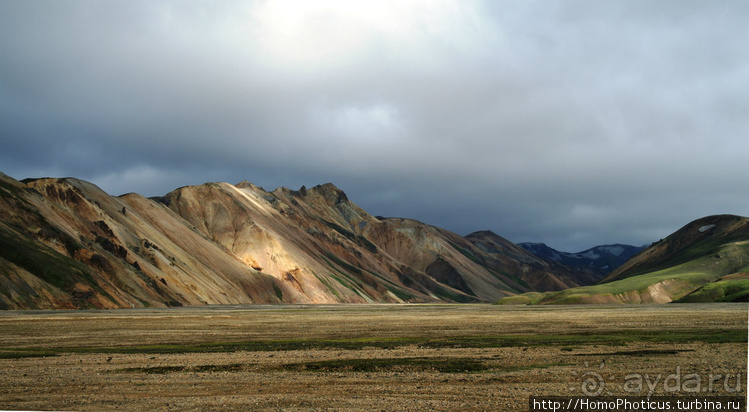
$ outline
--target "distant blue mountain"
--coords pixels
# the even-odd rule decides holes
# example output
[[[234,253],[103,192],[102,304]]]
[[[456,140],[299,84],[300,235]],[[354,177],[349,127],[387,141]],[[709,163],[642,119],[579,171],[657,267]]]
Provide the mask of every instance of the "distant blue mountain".
[[[518,245],[529,252],[539,257],[569,266],[578,267],[586,267],[595,269],[603,273],[610,273],[646,247],[644,246],[635,246],[619,244],[597,246],[577,253],[562,252],[554,249],[543,243],[519,243]]]

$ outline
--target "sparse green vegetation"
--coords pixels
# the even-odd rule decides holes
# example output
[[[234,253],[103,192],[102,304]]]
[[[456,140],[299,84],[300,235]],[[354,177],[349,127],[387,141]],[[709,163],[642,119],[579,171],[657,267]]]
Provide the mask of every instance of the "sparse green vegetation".
[[[522,294],[508,297],[503,298],[496,302],[496,304],[505,305],[524,305],[535,304],[547,296],[547,293],[535,292],[530,292]]]
[[[155,367],[142,367],[124,368],[115,370],[115,372],[134,373],[159,374],[163,374],[177,372],[182,372],[187,368],[180,366],[157,366]]]
[[[502,276],[503,275],[520,285],[528,289],[534,289],[529,284],[517,276],[511,275],[505,272],[502,272]],[[504,280],[497,274],[495,270],[488,268],[492,274],[504,283]]]
[[[345,339],[300,339],[278,340],[233,341],[190,344],[169,344],[130,346],[88,347],[53,347],[18,349],[9,347],[6,352],[0,352],[0,356],[27,357],[52,356],[67,353],[144,354],[207,353],[221,353],[245,351],[277,351],[323,349],[333,349],[356,350],[376,348],[381,349],[393,349],[405,346],[414,346],[422,348],[490,348],[513,347],[565,347],[587,345],[600,345],[619,346],[634,342],[648,342],[677,343],[698,342],[715,343],[746,342],[747,330],[723,330],[707,332],[701,329],[688,330],[663,330],[611,331],[606,333],[584,334],[513,334],[490,336],[456,336],[435,338],[421,337],[369,338]]]
[[[279,286],[274,282],[273,281],[272,285],[275,293],[279,301],[283,301],[283,293]]]
[[[690,268],[684,267],[677,267],[656,272],[628,278],[608,283],[590,286],[575,288],[559,292],[546,298],[545,301],[553,301],[556,303],[577,303],[576,299],[584,300],[585,297],[596,295],[609,295],[613,296],[633,292],[642,293],[649,287],[658,283],[668,281],[680,282],[681,286],[678,291],[674,291],[674,295],[685,294],[696,286],[710,281],[715,278],[714,274],[703,272],[697,272],[689,271]]]
[[[10,232],[0,230],[0,257],[5,259],[19,266],[52,285],[60,288],[64,288],[73,284],[77,278],[90,278],[87,267],[80,263],[57,252],[43,247],[25,238],[20,237]]]
[[[603,353],[581,353],[576,355],[581,356],[595,356],[599,357],[603,355],[612,356],[630,356],[637,357],[642,356],[665,355],[672,355],[684,352],[694,352],[694,350],[661,349],[647,349],[645,350],[640,350],[620,351],[602,354]]]
[[[188,368],[188,371],[201,372],[228,372],[241,370],[247,366],[247,365],[236,363],[231,364],[219,365],[208,364],[210,365],[199,365],[194,367]]]
[[[678,301],[680,302],[744,302],[749,301],[749,279],[726,279],[710,283],[685,296]]]
[[[418,371],[433,370],[444,373],[463,373],[484,371],[490,368],[483,362],[473,358],[438,358],[416,357],[414,358],[376,358],[364,359],[360,358],[327,360],[292,364],[283,366],[286,369],[327,372],[336,371],[369,372],[373,372],[385,370],[397,370]]]
[[[472,261],[478,264],[483,266],[484,264],[481,260],[476,257],[473,253],[466,249],[452,242],[448,242],[453,248]]]
[[[346,262],[342,260],[336,256],[331,253],[326,253],[327,258],[334,262],[341,267],[345,269],[354,274],[360,274],[362,273],[361,269]]]
[[[0,359],[18,359],[25,358],[48,357],[57,356],[60,354],[52,351],[42,350],[36,350],[34,351],[12,351],[8,352],[4,351],[0,351]]]
[[[339,293],[331,284],[328,280],[322,277],[317,275],[318,274],[313,271],[312,270],[313,275],[324,285],[327,287],[326,288],[338,298],[340,298],[340,294]]]
[[[10,194],[17,198],[18,199],[22,199],[18,196],[21,192],[22,194],[23,189],[14,185],[11,184],[1,179],[0,180],[0,188],[4,189],[5,190]]]
[[[337,272],[348,280],[345,281],[333,273],[328,274],[345,287],[351,289],[356,289],[351,284],[352,280],[338,267],[334,265],[331,261],[326,258],[322,256],[321,257],[326,263],[330,268]],[[357,283],[355,284],[362,286]]]
[[[321,219],[324,224],[329,227],[333,229],[344,236],[348,239],[357,244],[363,247],[372,253],[377,252],[377,247],[364,236],[358,235],[353,232],[342,227],[332,222],[322,219]]]
[[[533,292],[501,299],[497,304],[541,304],[545,303],[568,304],[612,302],[637,302],[641,294],[650,294],[664,293],[663,299],[678,300],[684,296],[683,302],[738,301],[749,299],[749,280],[735,280],[711,283],[722,277],[747,268],[743,262],[749,261],[749,250],[746,245],[730,244],[721,249],[721,256],[731,256],[731,259],[715,257],[717,255],[708,255],[673,267],[629,277],[606,283],[569,289],[557,292],[547,292],[543,294]],[[662,291],[652,291],[647,289],[657,284],[665,285]],[[703,291],[692,292],[702,287]]]
[[[402,300],[404,301],[408,301],[414,297],[412,294],[405,291],[397,287],[386,285],[387,289],[397,297]]]
[[[523,366],[504,367],[481,359],[465,357],[388,357],[386,358],[350,358],[291,363],[278,366],[267,366],[263,369],[275,370],[303,371],[316,372],[366,372],[403,371],[413,372],[434,371],[442,373],[472,373],[488,371],[496,371],[509,372],[522,370],[541,369],[557,366],[566,366],[570,364],[564,363],[536,364]],[[203,372],[215,373],[220,372],[234,372],[243,370],[254,365],[236,363],[222,365],[200,365],[191,367],[175,365],[121,368],[113,370],[114,373],[130,373],[163,374],[186,372],[198,373]]]
[[[651,331],[639,330],[637,331],[611,331],[607,333],[585,334],[519,334],[515,335],[458,337],[443,339],[434,339],[423,342],[421,346],[434,348],[449,347],[472,348],[551,346],[586,345],[609,345],[613,346],[624,345],[631,342],[655,342],[674,343],[697,342],[746,342],[746,330],[737,331],[733,330],[717,332],[707,334],[702,330],[658,331]]]
[[[459,303],[470,303],[479,301],[476,298],[463,294],[458,293],[448,289],[438,284],[437,283],[435,293],[439,296],[443,297],[451,301]]]
[[[236,364],[218,365],[200,365],[192,367],[182,366],[165,366],[143,367],[122,368],[114,370],[113,372],[128,373],[163,374],[181,372],[231,372],[243,369],[246,365],[234,363]]]
[[[701,266],[711,261],[722,260],[721,264],[719,269],[726,270],[726,265],[733,265],[736,257],[738,261],[746,261],[746,257],[749,256],[749,244],[746,243],[746,236],[743,232],[739,231],[729,236],[721,236],[713,239],[708,237],[705,240],[699,241],[669,256],[655,267],[651,267],[648,271],[642,272],[633,272],[628,276],[633,276],[650,273],[684,265],[696,265]],[[724,274],[732,273],[739,270],[735,267]]]

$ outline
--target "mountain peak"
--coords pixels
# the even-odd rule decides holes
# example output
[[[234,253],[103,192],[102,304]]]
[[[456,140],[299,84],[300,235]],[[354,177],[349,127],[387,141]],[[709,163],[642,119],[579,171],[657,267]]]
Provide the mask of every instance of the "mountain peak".
[[[736,224],[742,225],[746,224],[746,218],[740,216],[728,214],[723,214],[719,215],[713,215],[698,219],[686,225],[674,234],[679,233],[682,231],[687,231],[692,232],[696,229],[698,233],[715,232],[722,232],[726,230],[730,230]]]
[[[244,180],[234,185],[236,187],[242,189],[247,189],[265,191],[263,188],[258,186],[247,180]]]
[[[344,202],[348,202],[348,198],[344,191],[340,189],[331,183],[324,183],[326,184],[318,185],[308,190],[311,192],[317,193],[327,199],[330,203],[336,204]]]
[[[656,242],[651,245],[634,259],[629,261],[602,281],[606,282],[625,278],[647,272],[651,272],[678,265],[707,255],[714,254],[720,257],[720,250],[727,245],[737,242],[742,242],[749,238],[749,218],[727,214],[708,216],[692,221],[667,237]]]
[[[468,235],[469,236],[482,236],[501,237],[498,235],[490,230],[478,230],[480,231],[476,231]]]

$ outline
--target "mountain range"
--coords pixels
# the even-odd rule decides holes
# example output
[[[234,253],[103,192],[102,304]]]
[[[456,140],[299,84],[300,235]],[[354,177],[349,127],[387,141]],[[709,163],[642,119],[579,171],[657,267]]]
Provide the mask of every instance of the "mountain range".
[[[16,180],[0,173],[0,309],[47,308],[121,308],[240,303],[487,302],[524,292],[558,290],[588,284],[593,280],[588,272],[563,267],[539,258],[499,236],[487,232],[466,237],[410,219],[374,217],[350,201],[344,192],[331,184],[296,190],[280,188],[269,192],[247,181],[236,184],[214,183],[179,188],[160,198],[148,198],[133,193],[112,197],[93,184],[74,178],[49,178]]]
[[[517,244],[524,249],[536,255],[545,259],[560,263],[567,266],[589,268],[599,273],[603,276],[611,272],[616,269],[645,248],[645,246],[635,246],[619,244],[605,245],[596,246],[577,253],[562,252],[554,249],[543,243],[530,243],[526,242]]]
[[[607,276],[603,266],[592,264],[572,266],[558,260],[543,258],[487,230],[464,236],[411,219],[373,216],[349,200],[344,192],[330,183],[308,188],[266,190],[251,183],[210,183],[179,188],[161,197],[149,198],[133,193],[113,197],[91,183],[73,178],[44,178],[19,181],[0,173],[0,309],[120,308],[247,303],[489,302],[513,300],[529,303],[575,301],[562,295],[601,282],[614,283],[646,275],[655,268],[669,268],[685,259],[678,242],[666,240],[647,249]],[[715,291],[699,293],[696,289],[719,279],[737,284],[734,278],[721,278],[734,272],[726,269],[689,284],[695,300],[713,298]],[[721,261],[739,259],[731,268],[743,268],[743,243],[729,253],[717,245],[708,253],[721,255]],[[741,243],[745,232],[725,231],[720,221],[709,234],[722,233]],[[581,254],[587,256],[622,255],[616,245]],[[705,247],[686,257],[697,256]]]

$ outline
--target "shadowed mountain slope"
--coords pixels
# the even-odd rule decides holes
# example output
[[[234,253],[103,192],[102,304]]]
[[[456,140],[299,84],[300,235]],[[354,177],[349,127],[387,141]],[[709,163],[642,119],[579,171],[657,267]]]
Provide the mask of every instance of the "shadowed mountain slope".
[[[558,251],[542,243],[520,243],[519,246],[539,257],[559,263],[566,266],[574,267],[587,268],[597,273],[602,277],[609,274],[645,248],[641,247],[620,244],[604,245],[596,246],[580,252],[574,253],[564,252]]]
[[[524,282],[535,290],[548,291],[555,291],[594,283],[601,279],[602,275],[596,270],[586,267],[578,267],[561,264],[549,259],[542,258],[490,231],[479,231],[466,236],[467,239],[491,258],[483,262],[488,266],[500,270],[510,270]]]
[[[666,238],[656,242],[637,256],[621,266],[601,282],[609,282],[634,276],[640,274],[653,272],[681,265],[700,258],[711,257],[723,263],[729,263],[728,267],[721,269],[730,272],[734,272],[747,264],[740,253],[732,253],[731,250],[742,251],[749,241],[749,218],[732,215],[713,215],[696,220],[686,225]]]
[[[596,285],[570,289],[555,293],[531,294],[504,299],[499,303],[665,303],[675,301],[693,302],[716,301],[746,301],[749,297],[749,218],[731,215],[716,215],[695,220],[667,237],[653,244],[618,268]]]

